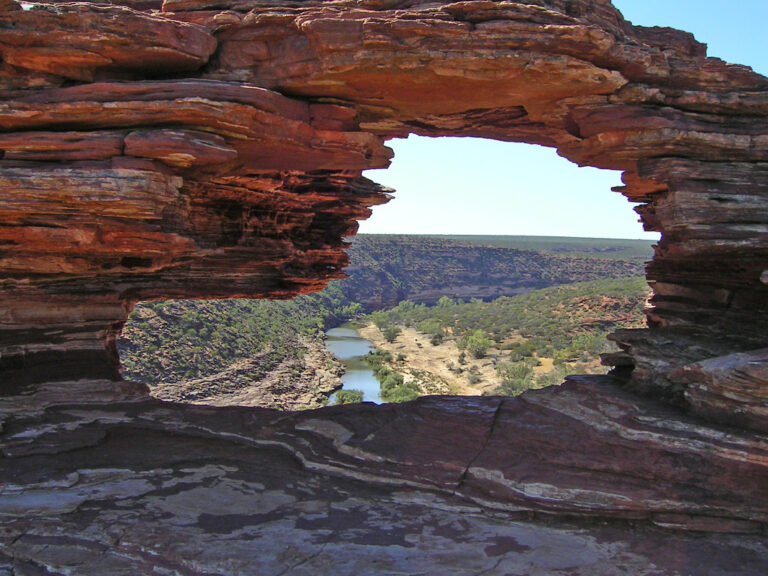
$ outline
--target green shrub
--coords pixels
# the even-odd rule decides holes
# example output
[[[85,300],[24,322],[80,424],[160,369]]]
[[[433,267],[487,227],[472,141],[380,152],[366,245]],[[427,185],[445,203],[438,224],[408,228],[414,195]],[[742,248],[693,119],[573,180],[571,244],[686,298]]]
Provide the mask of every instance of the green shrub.
[[[501,380],[501,383],[497,389],[497,393],[512,396],[517,395],[534,386],[534,367],[538,364],[538,360],[534,358],[527,358],[521,361],[509,363],[502,362],[498,364],[496,368],[497,374]]]
[[[390,392],[386,397],[382,396],[382,398],[391,403],[398,403],[405,402],[417,399],[420,395],[420,390],[407,387],[399,387]]]
[[[401,332],[401,328],[397,326],[392,325],[386,327],[381,331],[386,341],[390,343],[394,342],[397,338],[397,337]]]
[[[461,349],[466,349],[475,359],[481,359],[485,357],[488,348],[489,348],[493,345],[493,341],[480,329],[476,329],[470,334],[461,339],[457,346]]]
[[[387,402],[394,403],[404,402],[416,399],[421,395],[421,391],[418,385],[412,381],[404,384],[402,377],[398,374],[399,377],[397,385],[393,385],[396,380],[386,383],[382,383],[381,394],[382,399]]]
[[[393,390],[393,389],[403,385],[404,378],[401,374],[393,372],[389,372],[381,381],[381,388],[382,392],[387,392]]]
[[[364,395],[362,391],[353,389],[347,390],[346,388],[335,393],[335,404],[338,405],[346,404],[359,403],[363,401]]]

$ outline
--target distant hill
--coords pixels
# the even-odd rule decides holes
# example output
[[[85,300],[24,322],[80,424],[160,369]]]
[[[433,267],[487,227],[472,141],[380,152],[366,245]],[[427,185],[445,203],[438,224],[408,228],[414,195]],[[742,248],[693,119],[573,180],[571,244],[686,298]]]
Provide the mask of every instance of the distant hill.
[[[355,237],[348,252],[352,263],[346,270],[350,277],[339,284],[349,301],[361,303],[367,311],[395,306],[401,300],[432,304],[442,296],[467,299],[476,298],[487,300],[501,296],[511,296],[550,286],[583,281],[644,275],[644,262],[652,256],[651,243],[643,241],[601,239],[495,236],[360,235]]]
[[[480,245],[523,250],[528,250],[572,256],[581,256],[595,258],[604,258],[644,262],[652,259],[654,241],[634,239],[616,239],[542,236],[509,236],[487,235],[428,235],[432,238],[465,242],[472,245]]]

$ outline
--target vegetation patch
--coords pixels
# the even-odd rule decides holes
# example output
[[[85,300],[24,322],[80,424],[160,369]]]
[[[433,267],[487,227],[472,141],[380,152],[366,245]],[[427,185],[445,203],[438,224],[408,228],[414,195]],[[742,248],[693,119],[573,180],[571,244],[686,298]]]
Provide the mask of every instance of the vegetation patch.
[[[343,389],[335,393],[335,405],[349,404],[356,403],[362,403],[364,395],[362,391],[358,390],[348,389]]]
[[[606,336],[617,329],[643,326],[642,311],[649,293],[645,278],[625,278],[578,283],[548,288],[513,297],[502,297],[489,302],[474,299],[469,302],[443,297],[433,306],[404,301],[390,310],[373,312],[367,317],[382,333],[396,329],[416,328],[434,346],[449,340],[455,342],[458,353],[446,366],[453,374],[465,374],[469,384],[481,383],[479,364],[470,361],[486,359],[494,366],[494,385],[485,392],[492,394],[515,395],[525,390],[561,383],[567,373],[597,373],[606,371],[600,364],[600,354],[616,350]],[[380,352],[381,363],[391,362],[391,354]]]

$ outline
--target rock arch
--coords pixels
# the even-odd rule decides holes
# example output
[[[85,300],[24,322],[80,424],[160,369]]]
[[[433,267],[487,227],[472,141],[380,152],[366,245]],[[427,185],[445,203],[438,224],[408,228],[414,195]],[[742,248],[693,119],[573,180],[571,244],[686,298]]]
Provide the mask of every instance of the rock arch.
[[[655,292],[647,329],[614,335],[624,352],[613,359],[630,374],[619,380],[574,379],[568,388],[512,405],[467,400],[460,409],[448,401],[381,410],[372,420],[415,411],[464,419],[469,436],[499,450],[443,472],[480,501],[552,512],[655,519],[659,524],[707,529],[760,530],[768,515],[764,436],[728,436],[687,419],[680,407],[716,427],[721,423],[767,432],[766,392],[768,345],[768,80],[746,68],[706,57],[705,47],[683,31],[632,26],[605,0],[468,1],[445,3],[411,0],[258,1],[254,0],[166,0],[162,3],[126,0],[108,5],[49,3],[21,6],[13,0],[0,0],[0,191],[0,270],[0,362],[4,393],[23,392],[7,401],[4,410],[142,397],[119,379],[114,339],[134,301],[159,297],[287,297],[316,289],[343,273],[343,241],[372,205],[386,200],[386,191],[360,176],[363,170],[388,165],[387,138],[408,134],[477,136],[547,145],[578,164],[623,170],[623,194],[637,203],[645,227],[663,234],[646,274]],[[639,489],[630,481],[603,482],[599,458],[581,470],[599,486],[619,482],[616,498],[578,492],[579,478],[528,462],[528,471],[553,489],[542,496],[513,479],[517,464],[506,467],[501,481],[477,479],[508,455],[499,436],[527,418],[536,424],[547,411],[581,421],[584,453],[601,454],[605,430],[619,430],[621,450],[646,452],[651,460],[616,457],[612,464],[626,476],[658,480],[657,488]],[[331,469],[342,476],[354,467],[349,450],[376,452],[365,474],[418,478],[441,490],[454,481],[401,462],[396,471],[383,471],[381,445],[356,445],[358,430],[333,411],[325,424],[298,418],[262,431],[254,444],[279,442],[271,435],[292,434],[307,451],[299,459],[314,463],[344,445]],[[164,422],[167,429],[223,432],[247,415],[220,419],[216,411],[194,411]],[[678,422],[693,441],[683,448],[663,422]],[[705,471],[685,466],[693,458],[715,465]],[[24,441],[16,438],[6,453],[25,454]],[[463,461],[458,438],[449,451]],[[655,399],[642,400],[616,384]],[[419,429],[400,428],[400,440]],[[553,462],[570,451],[562,444]]]
[[[632,385],[726,421],[732,414],[761,428],[763,395],[731,381],[719,388],[713,366],[694,363],[766,347],[768,318],[766,188],[766,79],[745,68],[705,58],[705,48],[685,32],[631,26],[607,1],[498,3],[477,1],[440,4],[416,1],[305,2],[300,4],[219,3],[167,0],[160,15],[117,7],[46,5],[23,11],[6,1],[4,18],[15,26],[3,36],[2,105],[0,112],[4,214],[4,367],[22,381],[92,374],[117,378],[113,339],[133,301],[156,297],[288,296],[317,288],[339,274],[345,260],[340,239],[373,204],[384,200],[383,191],[360,177],[361,170],[387,165],[386,138],[408,134],[478,136],[548,145],[577,164],[624,170],[622,194],[639,203],[645,228],[664,234],[647,272],[655,294],[647,331],[614,335],[626,352],[616,363],[635,366]],[[713,380],[705,387],[690,381],[703,370]],[[729,356],[734,371],[745,358]],[[94,27],[103,33],[97,42],[88,31]]]

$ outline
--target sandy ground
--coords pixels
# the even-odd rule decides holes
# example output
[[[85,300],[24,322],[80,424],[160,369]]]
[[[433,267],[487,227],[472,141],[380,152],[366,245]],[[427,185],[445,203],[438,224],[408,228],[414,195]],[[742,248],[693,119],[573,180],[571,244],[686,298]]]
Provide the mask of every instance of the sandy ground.
[[[445,342],[435,347],[431,344],[428,337],[412,328],[405,328],[393,343],[387,342],[378,329],[371,323],[357,331],[359,336],[372,342],[377,348],[391,352],[396,360],[399,353],[407,356],[403,362],[394,362],[393,368],[404,375],[407,380],[414,379],[426,384],[427,393],[438,394],[480,395],[493,389],[501,383],[495,369],[498,353],[494,350],[490,350],[487,357],[479,360],[467,356],[467,363],[459,367],[458,360],[460,352],[453,341]],[[477,373],[481,381],[470,385],[468,378],[471,366],[477,366]],[[463,371],[458,373],[449,369],[449,362]]]
[[[508,354],[494,348],[490,348],[485,358],[477,360],[465,353],[466,361],[465,365],[459,365],[458,358],[461,352],[454,341],[447,341],[437,346],[431,344],[428,336],[411,328],[404,328],[393,343],[387,342],[376,326],[371,323],[357,330],[359,336],[372,342],[377,348],[388,351],[393,354],[393,362],[388,366],[403,375],[406,381],[415,380],[420,383],[422,390],[426,394],[480,395],[490,393],[502,383],[496,372],[496,364],[500,362],[509,362]],[[601,366],[598,358],[587,362],[581,362],[567,365],[569,374],[600,373],[607,373],[607,368]],[[552,358],[540,357],[538,366],[534,367],[534,375],[538,376],[551,372],[555,367]],[[481,379],[471,385],[469,378],[472,372]],[[399,354],[405,355],[404,361],[396,361]]]
[[[550,372],[554,367],[554,362],[552,358],[541,357],[543,358],[539,358],[540,365],[533,368],[536,375],[544,374]]]

